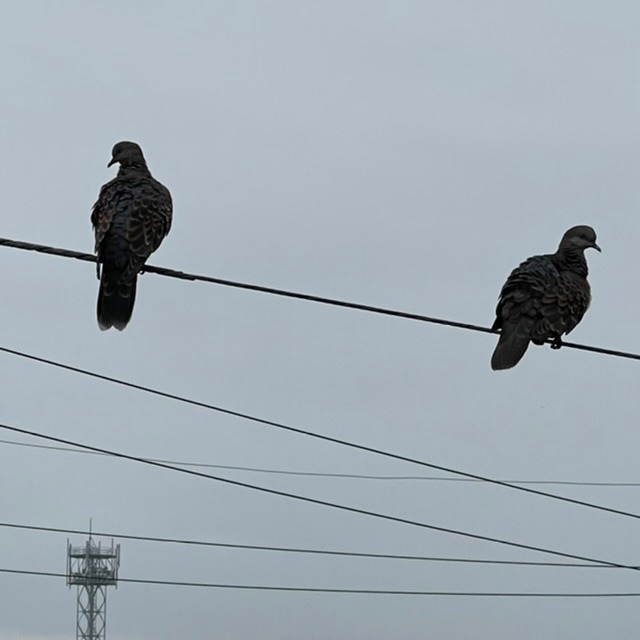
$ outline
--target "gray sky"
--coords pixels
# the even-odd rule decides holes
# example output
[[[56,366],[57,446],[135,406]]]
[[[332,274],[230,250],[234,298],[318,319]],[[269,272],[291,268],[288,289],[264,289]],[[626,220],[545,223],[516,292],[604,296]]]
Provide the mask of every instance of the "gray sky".
[[[636,243],[640,235],[638,76],[640,8],[634,1],[290,1],[94,2],[62,0],[7,3],[0,28],[3,236],[88,251],[94,246],[88,215],[100,186],[115,173],[106,167],[113,143],[127,138],[141,143],[153,174],[171,189],[175,206],[172,232],[151,262],[178,269],[336,297],[485,325],[492,323],[496,296],[510,269],[531,254],[553,251],[565,229],[577,223],[594,225],[603,254],[588,254],[594,303],[572,340],[639,352]],[[87,263],[1,249],[4,306],[1,345],[356,442],[497,478],[638,482],[638,363],[566,349],[531,348],[519,367],[501,374],[488,368],[495,337],[150,275],[141,278],[133,321],[124,333],[98,331],[95,318],[96,271]],[[336,511],[112,459],[0,445],[0,521],[85,529],[91,516],[97,530],[224,542],[479,558],[549,560],[541,555]],[[112,640],[212,637],[239,640],[398,638],[507,639],[637,637],[638,599],[488,599],[275,593],[124,585],[109,593],[108,636]],[[434,475],[427,470],[319,442],[2,355],[0,422],[134,454],[211,463],[323,472]],[[620,570],[502,567],[287,555],[123,541],[121,577],[246,584],[415,590],[640,592],[640,576]],[[443,526],[623,563],[638,563],[638,522],[496,487],[469,483],[295,478],[228,472],[230,478]],[[75,633],[75,595],[61,579],[0,575],[0,640],[59,640]],[[0,529],[1,568],[64,571],[66,535]],[[554,487],[557,493],[637,512],[640,488]]]

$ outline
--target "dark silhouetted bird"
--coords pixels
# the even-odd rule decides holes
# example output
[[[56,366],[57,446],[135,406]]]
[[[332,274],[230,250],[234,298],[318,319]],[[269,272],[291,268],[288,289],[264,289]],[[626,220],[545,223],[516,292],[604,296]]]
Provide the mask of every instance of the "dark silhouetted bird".
[[[95,235],[95,245],[100,283],[97,305],[97,317],[100,330],[106,330],[113,327],[121,331],[125,328],[131,317],[135,301],[137,277],[150,255],[158,248],[170,229],[172,217],[172,200],[169,190],[151,176],[140,146],[134,142],[122,141],[113,146],[111,161],[107,165],[120,164],[117,176],[101,188],[98,199],[92,209],[91,220]]]
[[[501,329],[500,338],[491,360],[491,366],[493,370],[507,369],[516,365],[524,355],[530,342],[539,345],[551,338],[553,348],[560,348],[562,335],[570,333],[580,321],[589,307],[591,296],[588,280],[588,269],[584,253],[587,248],[601,249],[596,243],[596,233],[590,226],[577,226],[568,230],[563,236],[558,249],[554,254],[534,256],[525,261],[512,271],[501,291],[492,330]]]

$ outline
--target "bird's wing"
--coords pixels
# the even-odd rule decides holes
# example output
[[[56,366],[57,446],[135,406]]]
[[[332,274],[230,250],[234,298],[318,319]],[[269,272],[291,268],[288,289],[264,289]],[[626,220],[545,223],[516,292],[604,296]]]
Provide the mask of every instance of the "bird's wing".
[[[501,291],[496,311],[496,321],[493,329],[499,328],[504,323],[517,323],[522,315],[532,319],[538,318],[542,313],[546,292],[555,285],[559,274],[552,262],[545,256],[535,256],[526,260],[513,270],[509,276]]]
[[[543,299],[542,311],[544,327],[558,335],[570,333],[582,319],[590,304],[590,287],[587,280],[576,274],[563,270],[556,285],[548,291]]]
[[[121,189],[118,188],[118,182],[116,177],[114,179],[102,186],[100,190],[98,198],[92,208],[91,218],[91,222],[94,229],[95,241],[95,246],[94,251],[100,256],[100,248],[103,241],[119,208],[120,195]]]
[[[172,217],[172,200],[169,192],[163,185],[152,179],[141,182],[133,191],[133,197],[130,205],[126,230],[126,235],[130,256],[130,267],[128,271],[138,271],[153,252],[158,248],[170,229]]]

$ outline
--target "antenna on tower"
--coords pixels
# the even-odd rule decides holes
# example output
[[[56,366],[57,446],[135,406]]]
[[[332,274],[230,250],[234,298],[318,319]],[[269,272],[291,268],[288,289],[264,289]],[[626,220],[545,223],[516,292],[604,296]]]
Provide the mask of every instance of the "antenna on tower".
[[[67,540],[67,584],[70,588],[73,584],[77,586],[77,613],[76,640],[106,640],[106,598],[108,586],[117,586],[120,557],[120,544],[115,546],[112,539],[110,547],[102,548],[100,541],[96,544],[92,538],[92,521],[90,518],[89,529],[89,538],[85,545],[75,547]]]

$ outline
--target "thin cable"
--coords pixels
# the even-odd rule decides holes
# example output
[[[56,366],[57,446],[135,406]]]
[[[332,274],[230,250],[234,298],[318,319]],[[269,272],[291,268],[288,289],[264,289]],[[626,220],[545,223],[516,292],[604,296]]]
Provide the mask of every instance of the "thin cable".
[[[0,346],[0,352],[6,353],[115,384],[179,402],[247,420],[264,425],[320,440],[379,455],[389,458],[488,483],[519,491],[622,516],[640,519],[640,514],[612,508],[585,501],[510,483],[412,458],[310,431],[199,401],[155,389],[77,367]]]
[[[480,559],[412,555],[388,554],[286,547],[217,542],[187,539],[158,537],[97,531],[93,530],[72,529],[20,524],[14,523],[0,522],[0,527],[41,532],[88,536],[147,542],[176,544],[183,545],[279,552],[347,557],[417,561],[480,564],[567,568],[587,568],[608,569],[619,568],[601,564],[530,561]],[[640,565],[635,567],[640,570]]]
[[[527,593],[517,592],[464,592],[361,589],[298,587],[263,585],[231,584],[177,581],[125,578],[118,577],[117,581],[123,583],[216,589],[316,593],[376,595],[399,596],[440,596],[463,597],[488,597],[587,598],[640,597],[640,593],[632,592],[609,592],[591,593],[587,592],[569,593],[558,593],[536,592]],[[65,573],[0,568],[0,573],[45,577],[68,578]],[[93,584],[89,579],[86,584]]]
[[[296,299],[383,315],[435,324],[484,333],[496,333],[487,327],[432,317],[424,315],[381,307],[357,303],[308,294],[224,279],[188,273],[167,268],[145,265],[144,271],[164,276],[183,280],[204,282],[224,286],[254,291],[267,294]],[[26,250],[68,258],[95,263],[96,259],[95,255],[65,249],[4,238],[0,238],[0,245],[22,250]],[[595,353],[636,360],[640,360],[640,354],[627,352],[563,341],[561,346]],[[551,345],[553,340],[545,341]]]
[[[429,524],[417,521],[340,504],[320,499],[264,487],[248,483],[212,475],[192,470],[152,461],[132,455],[80,443],[0,423],[0,428],[17,433],[107,454],[116,457],[196,477],[204,478],[269,494],[343,511],[385,520],[473,539],[534,551],[551,555],[637,571],[638,567],[548,549],[541,547],[514,542],[502,539]]]
[[[308,472],[267,468],[180,461],[143,456],[148,460],[181,466],[218,469],[265,474],[304,477],[391,481],[430,481],[453,482],[482,482],[482,480],[466,478],[453,478],[434,476],[389,475],[319,472]],[[510,484],[527,485],[557,485],[611,487],[640,487],[640,482],[565,481],[547,480],[501,480]],[[85,455],[106,455],[97,452],[81,450],[76,448],[34,444],[10,440],[0,439],[0,444],[5,444],[37,449],[67,452]]]

